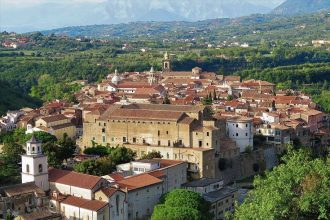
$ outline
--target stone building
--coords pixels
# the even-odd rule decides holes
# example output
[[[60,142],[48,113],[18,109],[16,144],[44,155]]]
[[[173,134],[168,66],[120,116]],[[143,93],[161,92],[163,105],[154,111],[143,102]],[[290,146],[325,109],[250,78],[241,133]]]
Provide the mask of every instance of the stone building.
[[[197,178],[205,176],[212,177],[215,175],[214,164],[216,153],[220,151],[220,130],[217,126],[216,120],[211,119],[205,107],[201,106],[160,105],[146,104],[132,104],[123,106],[117,105],[112,106],[99,117],[89,117],[87,114],[84,120],[84,132],[82,143],[80,144],[81,150],[91,146],[93,142],[104,145],[108,144],[112,146],[123,145],[135,151],[139,158],[151,151],[160,151],[164,159],[180,160],[188,162],[188,170],[193,178]]]

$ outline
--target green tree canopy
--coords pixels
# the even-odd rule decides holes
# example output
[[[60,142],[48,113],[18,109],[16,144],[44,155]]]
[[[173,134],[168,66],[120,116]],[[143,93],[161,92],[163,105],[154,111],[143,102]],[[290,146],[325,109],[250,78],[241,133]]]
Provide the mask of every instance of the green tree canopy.
[[[150,152],[147,154],[141,157],[143,158],[140,159],[151,159],[158,158],[162,158],[162,156],[160,152],[158,151],[154,151]]]
[[[293,219],[330,219],[330,163],[329,156],[326,161],[319,159],[311,159],[310,153],[305,149],[300,149],[296,152],[290,146],[287,154],[283,159],[284,163],[274,168],[274,170],[266,173],[264,177],[256,177],[254,181],[254,189],[242,205],[236,207],[234,218],[237,219]]]
[[[110,155],[110,156],[115,164],[117,164],[126,163],[131,161],[135,159],[136,153],[132,151],[132,150],[125,147],[117,147],[113,149],[112,148]]]
[[[170,192],[164,196],[163,200],[163,204],[158,204],[155,208],[151,218],[152,220],[173,219],[187,220],[196,219],[211,219],[211,216],[209,212],[210,206],[209,202],[205,201],[201,195],[195,192],[184,189],[175,189]]]
[[[110,157],[101,157],[103,158],[92,159],[86,160],[82,162],[77,164],[74,166],[74,170],[77,172],[93,175],[97,175],[101,176],[109,174],[115,170],[116,168],[116,163],[115,165]]]
[[[10,142],[12,143],[5,143],[2,149],[3,152],[1,153],[4,155],[5,161],[7,161],[10,163],[19,164],[17,163],[21,162],[21,155],[25,153],[25,151],[22,145],[18,144],[14,142]]]

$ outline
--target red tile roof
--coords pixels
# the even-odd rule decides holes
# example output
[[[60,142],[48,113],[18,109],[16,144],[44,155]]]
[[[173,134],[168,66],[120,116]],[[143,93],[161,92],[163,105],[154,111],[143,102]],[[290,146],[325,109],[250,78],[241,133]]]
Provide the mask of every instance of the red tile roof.
[[[97,211],[108,205],[108,203],[102,201],[96,200],[89,200],[72,196],[68,196],[65,200],[62,201],[63,204],[65,204],[78,207],[89,210],[96,211]]]
[[[128,177],[123,180],[117,182],[122,189],[133,190],[134,190],[148,186],[162,183],[162,180],[159,179],[149,174],[145,173],[143,174],[137,175]]]
[[[49,181],[52,182],[68,185],[86,189],[90,189],[94,188],[97,183],[102,179],[101,177],[84,174],[71,171],[63,170],[52,168],[50,169],[49,170]]]

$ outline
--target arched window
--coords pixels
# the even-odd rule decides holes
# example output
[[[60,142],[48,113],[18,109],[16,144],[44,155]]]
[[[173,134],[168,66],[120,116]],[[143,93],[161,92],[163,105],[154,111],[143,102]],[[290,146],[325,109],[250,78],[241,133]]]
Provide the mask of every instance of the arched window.
[[[35,150],[35,147],[32,147],[32,152],[36,151]]]
[[[30,169],[29,168],[29,164],[26,164],[26,172],[29,173]]]
[[[42,164],[39,164],[38,169],[39,169],[39,173],[42,173],[43,171],[43,169]]]

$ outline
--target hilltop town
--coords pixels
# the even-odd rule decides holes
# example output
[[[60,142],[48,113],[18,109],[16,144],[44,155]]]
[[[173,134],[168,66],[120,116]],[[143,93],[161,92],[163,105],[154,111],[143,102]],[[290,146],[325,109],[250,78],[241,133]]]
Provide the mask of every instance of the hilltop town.
[[[189,71],[176,71],[172,69],[172,57],[165,52],[161,71],[155,71],[153,67],[143,72],[111,72],[102,82],[90,84],[82,79],[71,83],[81,85],[80,91],[74,94],[72,102],[61,100],[53,100],[36,109],[24,108],[14,111],[10,111],[0,119],[0,133],[5,134],[21,128],[30,138],[27,142],[21,160],[21,183],[0,188],[0,219],[8,215],[17,216],[21,219],[35,219],[36,215],[49,219],[73,218],[84,219],[149,219],[155,206],[163,195],[175,189],[183,188],[198,192],[210,205],[213,219],[225,219],[225,212],[233,212],[235,201],[241,202],[246,192],[243,188],[245,180],[272,169],[279,164],[279,156],[286,152],[288,146],[298,147],[302,145],[311,149],[318,155],[324,155],[330,143],[330,118],[308,94],[294,90],[278,90],[275,84],[257,79],[242,80],[238,75],[219,75],[196,67]],[[43,152],[42,142],[35,137],[37,133],[47,133],[59,140],[75,140],[75,151],[61,162],[60,167],[51,167],[49,155]],[[99,149],[107,149],[112,152],[116,149],[124,149],[132,153],[131,158],[114,164],[114,170],[107,170],[100,175],[91,175],[93,171],[77,172],[76,165],[88,161],[98,161],[106,156],[95,153]],[[115,156],[109,153],[114,161]]]

